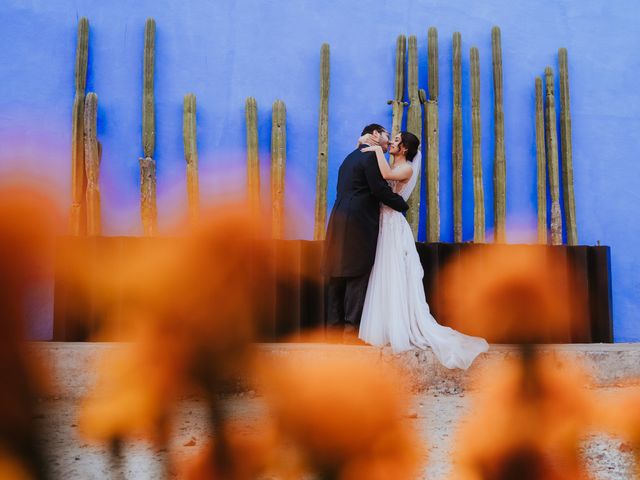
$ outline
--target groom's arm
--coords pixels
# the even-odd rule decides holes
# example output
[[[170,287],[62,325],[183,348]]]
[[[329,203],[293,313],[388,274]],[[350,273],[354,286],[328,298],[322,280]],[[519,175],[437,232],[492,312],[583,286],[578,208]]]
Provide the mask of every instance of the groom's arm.
[[[366,178],[373,195],[383,203],[400,212],[405,212],[409,207],[403,198],[392,190],[388,183],[383,179],[374,154],[370,154],[364,161],[364,169]]]

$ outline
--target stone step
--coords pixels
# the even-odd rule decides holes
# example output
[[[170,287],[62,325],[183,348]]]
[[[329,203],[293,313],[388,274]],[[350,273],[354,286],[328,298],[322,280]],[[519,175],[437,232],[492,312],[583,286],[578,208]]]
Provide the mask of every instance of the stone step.
[[[456,395],[464,391],[473,389],[473,378],[479,374],[495,368],[502,362],[517,355],[517,347],[510,345],[492,345],[488,352],[481,355],[467,371],[447,369],[440,365],[430,350],[423,351],[415,350],[394,355],[390,350],[371,347],[304,343],[259,344],[259,353],[267,358],[315,357],[320,361],[324,358],[348,357],[370,362],[393,362],[399,364],[408,374],[414,393],[433,392],[444,395]],[[63,399],[77,399],[83,397],[91,388],[96,380],[96,374],[91,365],[110,353],[126,347],[124,343],[103,343],[31,342],[29,346],[31,354],[48,368],[55,391],[51,392],[52,397]],[[632,385],[640,382],[640,344],[621,344],[579,344],[545,345],[540,347],[544,353],[556,357],[559,369],[567,362],[576,361],[582,364],[591,377],[590,387],[611,387]]]

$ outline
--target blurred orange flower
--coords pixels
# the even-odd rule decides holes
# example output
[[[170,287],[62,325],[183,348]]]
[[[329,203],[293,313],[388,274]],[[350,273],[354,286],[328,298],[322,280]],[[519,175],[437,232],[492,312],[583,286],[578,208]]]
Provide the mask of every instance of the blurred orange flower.
[[[621,388],[614,391],[599,395],[598,407],[598,412],[596,420],[596,426],[616,435],[629,442],[628,447],[635,457],[636,467],[636,475],[640,478],[640,408],[640,387],[632,388]]]
[[[220,444],[215,438],[211,443],[204,447],[197,457],[186,462],[179,477],[188,480],[214,480],[218,479],[231,480],[254,480],[269,470],[273,465],[277,446],[276,435],[272,425],[262,420],[250,427],[230,422],[226,424],[224,430],[216,435],[217,439],[224,434],[225,439],[224,446],[225,451],[221,451]]]
[[[23,466],[20,462],[6,454],[6,453],[0,450],[0,479],[5,480],[30,480],[34,478],[29,472],[29,470]]]
[[[4,185],[0,186],[0,448],[0,478],[45,478],[47,470],[38,425],[34,420],[38,399],[44,392],[46,381],[43,368],[27,350],[24,342],[26,325],[25,302],[26,296],[37,282],[45,278],[47,260],[50,260],[57,218],[51,199],[44,193],[25,185]]]
[[[265,398],[281,435],[295,445],[310,470],[327,478],[362,479],[414,478],[426,456],[426,448],[414,429],[401,417],[408,408],[409,397],[400,380],[402,374],[384,364],[371,365],[370,359],[324,357],[320,360],[316,358],[292,356],[273,363],[263,369],[261,380],[264,384]]]
[[[462,254],[458,260],[449,264],[442,273],[441,288],[443,295],[443,312],[451,326],[468,334],[481,336],[493,343],[538,343],[567,341],[573,319],[585,319],[578,310],[584,307],[583,299],[578,297],[574,276],[567,266],[567,260],[551,247],[527,245],[487,245]]]
[[[79,415],[79,425],[81,433],[87,438],[104,442],[128,438],[144,437],[161,445],[165,444],[171,432],[170,420],[178,392],[184,391],[180,383],[181,379],[177,371],[179,358],[173,366],[169,356],[156,364],[145,357],[137,350],[128,346],[123,351],[111,354],[98,366],[98,382],[90,396],[83,401]]]
[[[572,480],[587,478],[579,452],[579,444],[592,423],[595,412],[595,404],[591,395],[585,387],[588,380],[578,367],[567,364],[561,369],[553,358],[539,355],[526,362],[509,361],[496,371],[486,372],[480,383],[480,393],[458,434],[454,478],[462,480],[506,480],[510,479],[553,480]]]
[[[102,380],[85,402],[82,413],[83,432],[89,437],[104,440],[142,434],[162,444],[170,433],[173,407],[180,397],[196,393],[203,396],[212,412],[211,418],[214,423],[221,421],[218,393],[232,386],[247,369],[252,359],[256,327],[254,323],[254,301],[260,297],[252,280],[253,271],[259,270],[265,256],[260,254],[266,245],[260,238],[258,222],[239,207],[230,206],[208,213],[208,223],[203,223],[186,237],[141,239],[115,266],[108,255],[98,260],[102,263],[86,281],[98,283],[106,297],[120,295],[121,301],[117,310],[107,313],[108,322],[99,339],[120,335],[132,341],[130,350],[117,359],[108,359],[100,369]],[[80,266],[71,270],[82,277],[83,272]],[[221,428],[222,424],[211,425],[214,429]]]

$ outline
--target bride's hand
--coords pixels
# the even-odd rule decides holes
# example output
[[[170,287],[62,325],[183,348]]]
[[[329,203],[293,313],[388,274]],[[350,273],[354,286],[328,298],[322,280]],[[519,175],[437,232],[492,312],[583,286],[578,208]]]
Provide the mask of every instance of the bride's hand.
[[[380,153],[384,153],[380,145],[373,145],[373,146],[369,146],[362,149],[363,152],[375,152],[379,151]]]

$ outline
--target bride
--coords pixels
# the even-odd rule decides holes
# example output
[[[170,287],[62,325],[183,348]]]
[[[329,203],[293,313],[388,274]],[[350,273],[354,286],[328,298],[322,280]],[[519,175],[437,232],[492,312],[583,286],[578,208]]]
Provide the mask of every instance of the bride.
[[[479,354],[488,350],[488,344],[484,339],[465,335],[450,328],[439,325],[430,313],[422,283],[423,271],[415,245],[412,231],[403,214],[381,204],[379,231],[375,261],[369,280],[358,338],[372,345],[379,346],[390,345],[395,353],[415,348],[424,349],[431,348],[438,359],[445,367],[467,369]],[[380,145],[366,147],[363,151],[375,151],[382,176],[391,184],[394,191],[407,200],[416,184],[420,172],[421,156],[418,137],[405,131],[398,133],[389,145],[389,152],[394,158],[393,168],[389,166]],[[367,143],[363,137],[360,143]]]

